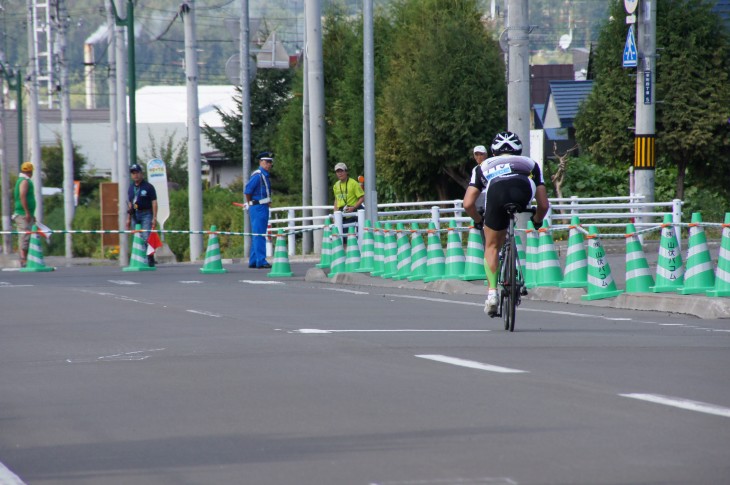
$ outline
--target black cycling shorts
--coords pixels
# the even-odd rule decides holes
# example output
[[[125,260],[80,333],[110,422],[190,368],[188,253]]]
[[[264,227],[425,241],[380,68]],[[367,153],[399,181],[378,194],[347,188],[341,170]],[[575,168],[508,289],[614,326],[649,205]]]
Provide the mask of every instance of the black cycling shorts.
[[[492,230],[499,231],[507,229],[509,224],[509,216],[504,206],[511,203],[520,205],[523,209],[528,206],[534,196],[534,191],[533,186],[527,177],[518,176],[506,178],[497,178],[491,181],[488,187],[486,198],[486,210],[484,216],[484,224]]]

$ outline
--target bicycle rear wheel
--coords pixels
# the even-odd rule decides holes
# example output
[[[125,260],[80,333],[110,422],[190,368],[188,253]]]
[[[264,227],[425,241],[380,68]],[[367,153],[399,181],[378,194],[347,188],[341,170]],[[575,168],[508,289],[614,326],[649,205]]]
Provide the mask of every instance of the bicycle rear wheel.
[[[504,248],[504,255],[500,275],[501,297],[500,301],[501,305],[500,312],[504,321],[504,326],[505,330],[511,330],[514,324],[513,299],[513,293],[511,290],[511,282],[514,269],[511,263],[512,259],[512,248],[508,241]]]
[[[518,257],[514,238],[511,237],[508,246],[508,256],[505,260],[507,267],[507,279],[504,283],[508,283],[507,288],[508,297],[506,298],[507,306],[504,310],[506,315],[505,322],[509,324],[509,331],[513,333],[514,329],[516,316],[516,310],[519,294],[516,259]]]

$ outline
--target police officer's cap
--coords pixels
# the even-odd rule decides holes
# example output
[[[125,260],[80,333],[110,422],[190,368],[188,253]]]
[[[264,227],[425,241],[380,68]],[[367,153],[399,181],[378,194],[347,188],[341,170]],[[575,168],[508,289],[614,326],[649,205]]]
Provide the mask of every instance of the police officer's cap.
[[[132,172],[141,172],[143,171],[141,166],[140,165],[135,163],[131,165],[129,171]]]
[[[273,153],[266,151],[259,153],[256,157],[258,161],[265,160],[271,160],[273,163]]]

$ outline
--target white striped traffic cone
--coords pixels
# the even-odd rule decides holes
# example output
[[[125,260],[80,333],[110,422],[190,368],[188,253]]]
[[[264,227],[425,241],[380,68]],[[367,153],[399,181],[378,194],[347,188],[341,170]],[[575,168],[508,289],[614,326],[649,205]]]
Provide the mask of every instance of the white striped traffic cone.
[[[222,274],[228,271],[222,267],[222,263],[220,251],[220,246],[218,236],[216,232],[217,228],[215,225],[212,225],[210,231],[209,239],[203,267],[199,270],[203,274]]]

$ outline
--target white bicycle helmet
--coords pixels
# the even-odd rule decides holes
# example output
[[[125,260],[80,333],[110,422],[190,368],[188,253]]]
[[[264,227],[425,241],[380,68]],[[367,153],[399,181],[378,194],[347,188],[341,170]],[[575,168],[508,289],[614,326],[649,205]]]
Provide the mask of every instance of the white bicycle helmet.
[[[496,135],[491,145],[491,150],[494,155],[508,154],[519,155],[522,153],[522,143],[516,134],[507,131],[499,133]]]

